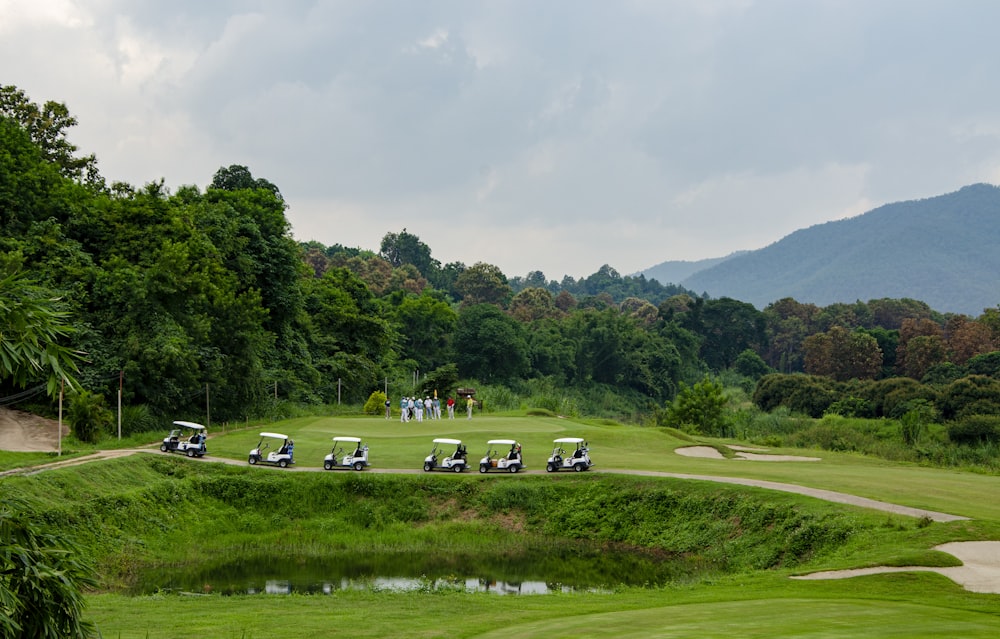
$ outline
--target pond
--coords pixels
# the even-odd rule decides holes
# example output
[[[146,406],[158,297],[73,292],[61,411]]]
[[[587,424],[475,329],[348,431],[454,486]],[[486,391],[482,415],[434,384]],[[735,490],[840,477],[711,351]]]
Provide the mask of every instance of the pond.
[[[337,554],[317,559],[279,559],[263,556],[248,557],[195,566],[165,566],[143,570],[129,589],[130,594],[149,594],[159,591],[235,594],[288,594],[295,593],[328,594],[351,589],[414,591],[443,589],[486,592],[497,594],[542,594],[571,591],[608,592],[619,586],[655,586],[691,580],[706,568],[690,560],[660,556],[647,551],[630,551],[574,544],[531,548],[512,554],[451,555],[444,557],[429,553]]]

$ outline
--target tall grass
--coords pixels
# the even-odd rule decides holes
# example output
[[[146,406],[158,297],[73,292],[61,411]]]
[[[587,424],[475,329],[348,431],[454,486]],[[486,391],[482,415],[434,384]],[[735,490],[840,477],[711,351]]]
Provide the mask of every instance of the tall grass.
[[[746,441],[770,447],[793,447],[857,453],[893,461],[912,462],[939,467],[964,469],[979,472],[1000,473],[1000,445],[996,442],[979,442],[968,444],[958,444],[948,441],[946,430],[941,424],[930,424],[914,444],[907,443],[900,420],[848,418],[832,414],[816,419],[793,415],[782,406],[769,414],[753,408],[737,411],[733,416],[737,437]]]

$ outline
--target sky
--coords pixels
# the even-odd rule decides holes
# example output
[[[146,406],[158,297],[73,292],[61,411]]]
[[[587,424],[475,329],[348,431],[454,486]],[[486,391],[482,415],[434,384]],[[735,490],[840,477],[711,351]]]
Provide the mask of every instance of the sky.
[[[1000,183],[1000,3],[989,0],[496,0],[80,0],[0,0],[0,85],[16,85],[35,103],[64,102],[79,123],[68,136],[83,154],[94,153],[104,177],[138,186],[162,180],[170,191],[189,184],[204,189],[221,166],[242,165],[278,186],[286,201],[294,239],[378,250],[384,234],[405,229],[427,243],[437,261],[496,264],[509,278],[541,270],[549,280],[586,277],[607,264],[625,276],[669,260],[699,260],[764,247],[801,228],[856,215],[886,203],[936,196],[976,182]]]

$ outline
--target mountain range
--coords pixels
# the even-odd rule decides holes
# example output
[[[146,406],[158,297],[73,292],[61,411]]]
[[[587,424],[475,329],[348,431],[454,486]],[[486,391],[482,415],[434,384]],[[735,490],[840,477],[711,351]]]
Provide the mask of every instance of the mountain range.
[[[884,298],[908,298],[920,300],[941,313],[961,313],[976,316],[1000,303],[1000,187],[976,183],[952,193],[924,199],[887,204],[852,218],[815,225],[795,232],[766,247],[696,262],[665,262],[640,272],[644,276],[714,297],[729,297],[754,304],[758,309],[785,297],[822,306]]]

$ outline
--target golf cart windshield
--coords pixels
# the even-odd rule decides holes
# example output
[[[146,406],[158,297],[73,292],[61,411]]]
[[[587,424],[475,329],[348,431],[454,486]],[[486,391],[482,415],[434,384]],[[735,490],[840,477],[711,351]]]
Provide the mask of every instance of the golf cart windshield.
[[[432,454],[439,452],[444,452],[449,446],[455,446],[457,451],[462,450],[461,441],[462,440],[450,438],[436,438],[433,440],[434,446],[432,450]]]
[[[267,432],[261,432],[260,435],[261,439],[258,444],[258,448],[265,447],[270,447],[269,443],[265,443],[265,439],[271,438],[275,439],[286,440],[289,438],[286,435],[277,433]]]
[[[361,450],[361,438],[357,437],[341,436],[333,437],[334,446],[333,447],[335,451],[342,452],[345,446],[350,449],[351,449],[356,453]]]
[[[504,449],[500,448],[494,448],[495,446],[500,447],[507,447],[507,450],[512,453],[516,451],[517,445],[516,440],[510,439],[496,439],[488,441],[487,456],[492,457],[499,454],[499,451]]]

